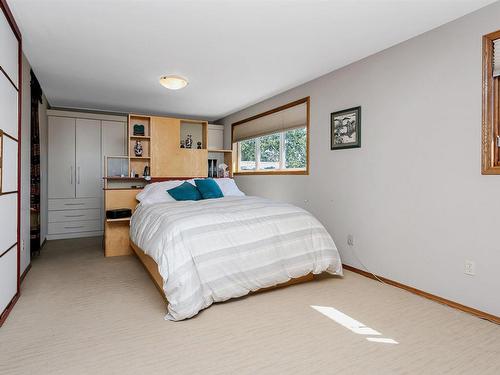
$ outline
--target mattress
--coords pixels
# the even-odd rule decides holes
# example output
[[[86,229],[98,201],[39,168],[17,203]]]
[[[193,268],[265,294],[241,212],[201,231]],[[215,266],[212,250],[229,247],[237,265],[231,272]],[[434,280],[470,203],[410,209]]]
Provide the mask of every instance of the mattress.
[[[341,259],[333,240],[321,223],[308,212],[295,206],[258,197],[244,196],[196,201],[170,202],[148,205],[139,204],[131,219],[130,239],[157,262],[159,272],[163,279],[163,288],[169,303],[166,319],[179,320],[190,318],[213,303],[245,295],[252,291],[277,285],[310,273],[317,274],[325,271],[337,275],[342,275]]]

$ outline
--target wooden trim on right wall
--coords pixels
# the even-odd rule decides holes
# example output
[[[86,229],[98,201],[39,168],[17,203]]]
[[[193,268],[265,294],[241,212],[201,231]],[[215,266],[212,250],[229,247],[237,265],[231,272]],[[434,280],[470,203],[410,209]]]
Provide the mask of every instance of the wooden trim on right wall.
[[[500,98],[499,77],[493,78],[493,41],[500,38],[500,30],[483,36],[482,45],[482,56],[483,60],[482,69],[482,143],[481,166],[481,171],[483,175],[500,174],[499,149],[496,144],[500,128],[500,111],[499,106]]]
[[[344,264],[343,263],[343,268],[374,280],[378,279],[389,285],[394,286],[438,303],[443,304],[475,316],[500,325],[500,317],[475,309],[458,303],[432,294],[406,285],[381,276],[375,275],[369,272]]]

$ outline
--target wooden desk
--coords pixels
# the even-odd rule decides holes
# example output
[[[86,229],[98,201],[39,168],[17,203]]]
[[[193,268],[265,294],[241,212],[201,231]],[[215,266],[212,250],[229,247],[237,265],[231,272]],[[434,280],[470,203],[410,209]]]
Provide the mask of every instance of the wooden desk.
[[[133,254],[130,244],[129,234],[130,228],[130,218],[123,218],[121,219],[105,219],[104,226],[104,253],[105,257],[131,255]],[[133,212],[138,202],[135,197],[140,190],[141,189],[104,189],[105,205],[105,210],[124,208],[130,208]]]

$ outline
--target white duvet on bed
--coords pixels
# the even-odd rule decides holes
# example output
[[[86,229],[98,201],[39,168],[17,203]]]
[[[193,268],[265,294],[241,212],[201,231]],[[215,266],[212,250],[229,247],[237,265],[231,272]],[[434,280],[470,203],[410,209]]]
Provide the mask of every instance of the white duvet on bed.
[[[171,202],[149,205],[140,204],[131,218],[131,240],[156,261],[164,281],[163,288],[169,302],[167,320],[182,320],[193,316],[213,303],[245,295],[251,291],[275,285],[311,273],[318,274],[325,271],[338,275],[342,274],[341,261],[334,242],[321,223],[305,210],[292,205],[255,197],[225,197],[225,198],[196,201]]]

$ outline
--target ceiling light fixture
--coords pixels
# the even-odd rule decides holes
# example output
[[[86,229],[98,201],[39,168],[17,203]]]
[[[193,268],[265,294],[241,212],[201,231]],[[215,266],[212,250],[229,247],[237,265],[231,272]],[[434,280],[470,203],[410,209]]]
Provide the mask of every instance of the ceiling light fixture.
[[[183,88],[187,86],[188,85],[188,81],[184,78],[179,76],[173,75],[165,75],[167,76],[162,76],[160,79],[160,84],[165,87],[171,90],[178,90]]]

